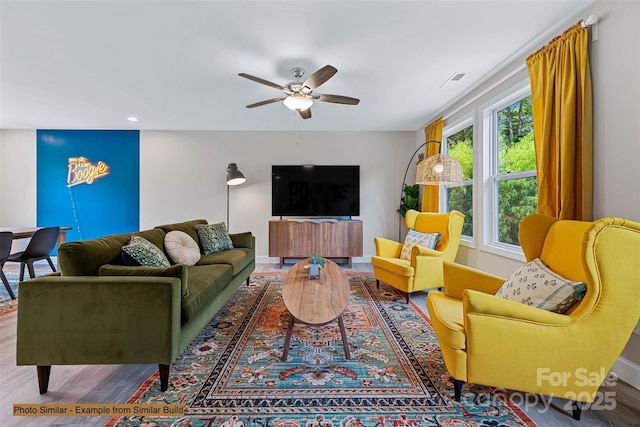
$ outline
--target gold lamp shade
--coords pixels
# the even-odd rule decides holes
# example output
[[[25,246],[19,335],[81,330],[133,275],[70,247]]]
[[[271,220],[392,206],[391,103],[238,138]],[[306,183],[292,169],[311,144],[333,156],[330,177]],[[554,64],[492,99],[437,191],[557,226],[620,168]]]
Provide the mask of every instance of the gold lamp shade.
[[[450,185],[462,183],[462,168],[460,163],[454,159],[446,155],[438,153],[422,161],[418,165],[416,175],[416,183],[423,185]]]

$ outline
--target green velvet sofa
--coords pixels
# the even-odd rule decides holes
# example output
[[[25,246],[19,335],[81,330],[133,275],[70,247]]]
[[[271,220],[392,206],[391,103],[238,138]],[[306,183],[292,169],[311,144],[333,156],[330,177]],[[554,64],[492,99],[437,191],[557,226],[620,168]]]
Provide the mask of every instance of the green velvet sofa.
[[[59,273],[35,278],[20,283],[16,356],[18,365],[36,365],[40,392],[46,394],[52,365],[118,364],[159,364],[161,391],[166,391],[169,383],[169,366],[246,280],[249,284],[249,277],[255,266],[255,237],[249,232],[230,235],[234,249],[202,256],[195,266],[176,264],[166,268],[123,265],[121,251],[133,235],[140,235],[164,251],[164,235],[172,230],[184,231],[201,245],[194,224],[206,224],[207,220],[195,220],[174,224],[169,224],[134,233],[113,235],[89,240],[64,243],[58,250]]]

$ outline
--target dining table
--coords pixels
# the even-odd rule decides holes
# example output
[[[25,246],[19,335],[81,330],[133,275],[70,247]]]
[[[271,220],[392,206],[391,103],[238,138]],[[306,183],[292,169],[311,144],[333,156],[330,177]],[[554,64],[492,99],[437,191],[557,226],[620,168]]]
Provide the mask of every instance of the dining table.
[[[0,227],[0,232],[12,232],[14,240],[18,239],[31,238],[35,232],[39,229],[45,227]],[[61,226],[59,232],[57,241],[58,247],[62,244],[66,242],[66,235],[67,231],[72,230],[72,227],[65,226]]]

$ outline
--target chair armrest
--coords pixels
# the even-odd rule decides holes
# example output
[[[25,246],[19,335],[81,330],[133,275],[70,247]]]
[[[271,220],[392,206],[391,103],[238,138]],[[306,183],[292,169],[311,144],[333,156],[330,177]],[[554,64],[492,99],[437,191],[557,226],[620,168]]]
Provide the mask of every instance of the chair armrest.
[[[374,241],[376,250],[376,255],[381,257],[394,258],[399,258],[401,251],[403,245],[395,241],[389,239],[378,237],[374,237]]]
[[[20,283],[20,308],[18,313],[16,358],[19,365],[162,363],[170,364],[179,353],[181,325],[181,284],[179,278],[148,276],[42,276]]]
[[[417,245],[412,247],[411,260],[411,265],[415,268],[414,290],[419,290],[433,288],[441,288],[443,285],[443,266],[444,254],[445,253]]]
[[[514,321],[547,325],[567,325],[572,323],[570,316],[560,314],[526,305],[515,301],[511,301],[485,293],[469,289],[464,291],[463,298],[463,312],[466,318],[474,315],[498,317],[505,321]]]
[[[504,283],[506,279],[466,266],[446,261],[444,261],[444,292],[447,296],[461,300],[463,299],[463,294],[466,289],[470,289],[490,295],[494,295]]]

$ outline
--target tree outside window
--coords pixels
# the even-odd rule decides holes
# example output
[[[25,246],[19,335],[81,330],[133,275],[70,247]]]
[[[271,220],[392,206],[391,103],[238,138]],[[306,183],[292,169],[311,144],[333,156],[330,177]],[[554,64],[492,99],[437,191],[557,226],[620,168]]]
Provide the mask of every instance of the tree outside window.
[[[497,147],[495,147],[496,159],[494,166],[493,178],[497,213],[497,242],[519,246],[518,233],[519,223],[523,217],[536,211],[537,203],[537,190],[535,156],[535,149],[533,135],[533,123],[531,101],[530,95],[494,112],[497,125]]]
[[[473,236],[473,124],[446,137],[446,154],[460,162],[462,167],[463,183],[457,186],[447,186],[444,191],[446,195],[447,211],[457,210],[465,215],[462,234],[466,236]]]

